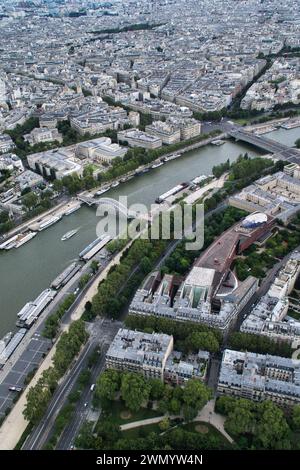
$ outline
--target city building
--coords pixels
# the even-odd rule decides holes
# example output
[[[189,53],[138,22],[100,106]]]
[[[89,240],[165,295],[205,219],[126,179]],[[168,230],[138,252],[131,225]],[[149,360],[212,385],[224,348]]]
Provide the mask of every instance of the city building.
[[[288,408],[300,403],[300,360],[298,360],[276,356],[258,354],[249,352],[242,352],[226,349],[223,354],[221,367],[217,389],[218,394],[244,398],[259,402],[265,400],[271,400],[281,407]]]
[[[239,282],[230,269],[235,257],[240,254],[263,235],[267,234],[275,221],[263,214],[256,214],[255,217],[249,216],[226,231],[207,248],[194,263],[187,277],[183,280],[173,275],[165,274],[162,278],[159,271],[152,272],[137,291],[129,307],[129,312],[133,314],[158,316],[180,321],[191,321],[205,324],[211,327],[218,328],[225,334],[233,327],[237,319],[238,315],[251,299],[258,287],[258,280],[250,275],[244,282]]]
[[[25,171],[18,175],[15,180],[21,191],[28,188],[33,189],[44,183],[44,178],[40,175],[30,170],[25,170]]]
[[[4,154],[0,155],[0,172],[4,170],[8,170],[8,171],[12,172],[15,170],[19,172],[20,172],[24,171],[24,167],[21,159],[16,155],[12,153],[6,153],[8,154]]]
[[[15,145],[13,141],[9,135],[7,134],[0,134],[0,154],[3,153],[9,152],[11,150],[15,148]]]
[[[32,130],[29,134],[24,135],[24,140],[28,141],[30,145],[34,145],[43,142],[52,142],[56,141],[59,143],[61,143],[63,139],[61,134],[60,134],[56,128],[39,127],[41,128],[36,128]]]
[[[155,333],[149,334],[126,329],[120,329],[111,344],[106,354],[106,367],[143,373],[147,377],[163,379],[164,370],[167,359],[173,349],[173,337],[168,335]]]
[[[271,285],[268,291],[255,306],[247,317],[243,322],[240,329],[242,332],[265,336],[277,341],[287,341],[295,348],[300,346],[300,321],[290,316],[288,311],[291,309],[300,312],[298,301],[289,299],[289,296],[293,290],[296,283],[299,278],[300,270],[300,253],[295,250],[290,256],[286,264],[280,271]]]
[[[229,198],[229,204],[235,207],[251,212],[261,211],[274,217],[286,224],[300,211],[300,167],[296,164],[290,164],[284,167],[284,171],[263,177],[244,189],[239,193]]]
[[[107,137],[100,137],[102,138],[95,139],[77,144],[75,153],[78,158],[87,158],[96,161],[102,162],[106,162],[110,163],[114,159],[118,157],[123,158],[127,152],[127,148],[119,146],[118,144],[112,143],[111,139]]]
[[[49,151],[28,155],[27,159],[29,167],[36,172],[47,178],[54,179],[61,179],[65,176],[70,175],[75,173],[80,176],[82,175],[83,169],[82,165],[80,161],[74,157],[74,151],[67,148],[60,148],[62,149],[49,150]]]
[[[182,357],[182,353],[173,350],[173,337],[162,333],[145,333],[134,330],[120,329],[116,335],[106,354],[106,367],[109,368],[142,373],[146,378],[158,378],[168,383],[180,385],[184,384],[187,380],[194,379],[205,380],[210,357],[208,351],[200,351],[196,354],[190,355],[185,358]]]
[[[122,131],[118,132],[117,136],[119,143],[126,143],[132,147],[141,147],[147,149],[154,149],[162,147],[162,140],[159,138],[150,134],[141,131],[137,129],[129,129]]]
[[[146,126],[145,131],[149,134],[153,135],[161,139],[162,143],[168,145],[176,143],[180,141],[180,131],[179,127],[175,127],[165,122],[159,121],[155,121],[151,124]]]

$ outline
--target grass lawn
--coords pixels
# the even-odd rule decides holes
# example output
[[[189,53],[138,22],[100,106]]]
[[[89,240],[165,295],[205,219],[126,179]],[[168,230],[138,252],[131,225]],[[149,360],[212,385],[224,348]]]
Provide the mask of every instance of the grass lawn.
[[[289,309],[287,315],[294,318],[298,320],[300,320],[300,313],[295,311],[291,309]]]
[[[233,119],[234,122],[241,125],[248,124],[250,123],[251,119],[239,118],[241,119]]]
[[[132,422],[151,418],[156,417],[161,415],[161,413],[155,410],[151,410],[147,408],[142,408],[136,412],[129,411],[125,406],[124,402],[118,401],[114,401],[109,410],[105,413],[105,417],[109,418],[113,422],[120,425]]]
[[[222,441],[228,445],[230,445],[229,441],[212,425],[209,423],[198,421],[200,422],[193,422],[186,424],[180,425],[181,428],[187,431],[194,432],[199,432],[205,435],[213,435],[217,437]]]
[[[122,431],[122,438],[131,439],[137,438],[140,437],[144,437],[153,432],[157,434],[161,433],[162,432],[160,429],[158,424],[148,424],[150,425],[142,426],[137,428],[133,428],[125,431]]]

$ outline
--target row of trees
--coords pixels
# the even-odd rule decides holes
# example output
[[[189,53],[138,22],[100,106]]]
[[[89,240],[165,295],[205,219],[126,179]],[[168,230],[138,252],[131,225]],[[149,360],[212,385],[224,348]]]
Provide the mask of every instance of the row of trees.
[[[198,380],[189,380],[184,387],[172,387],[163,383],[159,378],[148,379],[138,373],[132,372],[122,372],[111,369],[107,369],[104,373],[100,375],[97,381],[95,391],[95,399],[105,410],[106,416],[109,416],[111,405],[118,395],[124,403],[127,408],[133,412],[137,412],[142,406],[147,406],[150,400],[158,402],[158,408],[160,412],[164,413],[168,412],[173,415],[182,414],[186,421],[191,421],[196,417],[198,413],[212,396],[212,391],[205,384]]]
[[[243,449],[288,449],[295,448],[292,442],[292,434],[291,427],[296,430],[300,430],[300,405],[295,405],[290,421],[291,428],[286,419],[282,410],[272,402],[267,400],[259,403],[254,402],[246,399],[229,397],[219,397],[216,403],[216,411],[226,416],[225,428],[229,434],[233,436],[239,447]],[[300,448],[298,440],[297,448]]]
[[[203,140],[211,136],[219,134],[215,130],[212,134],[202,135],[188,141],[181,142],[171,145],[152,150],[148,150],[141,148],[133,148],[128,150],[124,158],[116,158],[108,170],[99,174],[96,182],[91,175],[84,175],[82,179],[75,175],[69,175],[62,179],[62,186],[66,188],[71,195],[83,189],[89,189],[103,183],[117,178],[137,169],[139,166],[147,164],[169,152],[174,152],[193,143]],[[103,135],[111,136],[113,140],[116,140],[116,136],[110,135],[110,131],[106,131]],[[87,140],[88,136],[85,135],[82,140]]]
[[[218,236],[247,214],[243,211],[232,207],[228,207],[218,213],[205,217],[204,230],[205,237],[204,238],[204,245],[202,249],[206,249],[213,241]],[[193,262],[199,255],[201,251],[185,251],[185,240],[183,240],[167,259],[162,269],[162,273],[170,273],[182,275],[185,275],[190,268]],[[214,200],[216,205],[220,202],[217,196]]]
[[[43,335],[47,338],[51,339],[55,338],[58,332],[60,324],[61,319],[65,313],[71,306],[74,303],[75,299],[75,295],[72,293],[65,298],[59,306],[55,313],[52,314],[48,316],[45,322],[45,326],[43,331]]]
[[[73,321],[68,332],[64,332],[57,344],[55,353],[53,359],[53,366],[52,366],[45,370],[35,386],[31,387],[26,397],[27,401],[23,413],[26,420],[33,424],[37,424],[44,414],[58,383],[58,381],[64,374],[74,359],[78,354],[82,346],[86,341],[88,337],[83,320]]]
[[[91,315],[94,317],[98,315],[102,316],[106,316],[114,318],[118,317],[123,308],[126,304],[145,275],[150,272],[156,260],[160,257],[166,246],[165,241],[153,240],[154,241],[137,239],[124,254],[119,265],[113,267],[104,281],[99,284],[98,291],[92,301]]]
[[[14,224],[10,219],[9,217],[9,213],[4,211],[0,211],[0,235],[5,233],[7,232],[13,228]]]
[[[234,332],[229,336],[228,340],[227,345],[231,348],[238,351],[249,351],[262,354],[268,354],[281,356],[286,357],[291,357],[292,351],[291,346],[286,342],[281,342],[279,343],[265,336],[258,335],[240,332]]]
[[[243,154],[245,155],[240,155],[235,162],[231,163],[229,159],[225,162],[221,164],[217,165],[213,167],[212,172],[214,176],[218,178],[227,171],[231,170],[230,171],[229,180],[231,181],[246,178],[253,175],[255,178],[261,176],[262,171],[268,169],[275,164],[269,159],[259,157],[255,158],[249,158],[247,153]]]
[[[67,403],[63,407],[56,418],[54,423],[53,430],[52,434],[49,440],[44,447],[45,450],[54,450],[60,437],[62,433],[66,427],[71,421],[73,419],[76,408],[76,403],[80,400],[82,393],[87,386],[90,383],[91,375],[90,367],[82,372],[79,376],[73,391],[68,395]]]
[[[151,333],[154,331],[158,333],[165,333],[174,337],[175,345],[176,349],[187,353],[201,349],[213,352],[218,351],[222,336],[219,330],[212,329],[205,325],[191,322],[180,322],[169,319],[152,316],[130,315],[125,318],[125,325],[130,329],[135,329],[146,332]]]

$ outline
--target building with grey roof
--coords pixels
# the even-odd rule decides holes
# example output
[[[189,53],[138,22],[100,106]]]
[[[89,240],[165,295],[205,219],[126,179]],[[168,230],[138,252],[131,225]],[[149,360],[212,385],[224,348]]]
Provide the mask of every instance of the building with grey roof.
[[[205,380],[207,368],[210,357],[208,351],[200,351],[183,359],[182,353],[173,350],[173,336],[160,333],[147,333],[126,329],[120,329],[116,335],[106,354],[106,367],[116,369],[142,373],[145,377],[152,378],[158,378],[170,383],[181,384],[193,378]]]
[[[81,176],[83,171],[82,164],[78,160],[74,158],[74,152],[68,148],[62,148],[60,149],[56,149],[34,154],[27,155],[28,164],[31,169],[44,176],[54,179],[61,179],[65,176],[75,173]]]
[[[299,276],[300,272],[300,253],[295,250],[291,255],[285,266],[280,271],[265,296],[263,296],[243,322],[240,328],[241,332],[261,335],[266,336],[278,341],[286,341],[292,344],[293,348],[300,345],[300,321],[293,318],[288,315],[290,304],[289,295],[292,291]]]
[[[122,147],[116,143],[112,143],[111,139],[107,137],[101,137],[96,139],[91,140],[77,144],[75,154],[80,158],[88,158],[94,161],[105,162],[111,162],[116,157],[123,158],[127,152],[127,147]]]
[[[230,205],[250,212],[261,211],[269,214],[287,224],[300,210],[300,174],[298,165],[287,165],[283,172],[274,173],[276,174],[266,176],[258,180],[253,184],[245,188],[239,193],[229,198]]]
[[[130,147],[141,147],[147,149],[154,149],[158,148],[162,146],[162,140],[155,136],[139,130],[137,129],[130,129],[118,132],[117,137],[119,142],[123,142],[127,143]]]
[[[259,402],[268,399],[273,401],[278,405],[284,407],[290,407],[296,404],[300,403],[300,360],[296,360],[277,356],[265,355],[248,352],[243,352],[226,349],[223,355],[217,389],[218,394],[237,396]]]
[[[217,296],[214,290],[216,273],[214,269],[210,269],[202,267],[194,266],[188,275],[185,280],[179,279],[176,276],[165,274],[162,279],[159,272],[154,272],[149,275],[140,289],[138,289],[129,307],[129,312],[133,314],[148,315],[152,315],[179,321],[189,321],[206,324],[211,327],[218,328],[224,333],[230,329],[236,321],[238,314],[251,298],[254,294],[258,286],[258,282],[256,278],[250,276],[242,283],[233,287],[227,295]]]

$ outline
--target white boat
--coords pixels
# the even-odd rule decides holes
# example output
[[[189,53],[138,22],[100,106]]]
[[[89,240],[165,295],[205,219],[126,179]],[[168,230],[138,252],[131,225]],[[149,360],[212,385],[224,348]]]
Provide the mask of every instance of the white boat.
[[[217,140],[214,140],[210,143],[213,145],[219,146],[224,144],[226,142],[220,139],[215,139]]]
[[[164,163],[163,162],[159,162],[159,163],[154,164],[150,167],[153,169],[157,168],[163,165]]]
[[[113,188],[118,186],[120,184],[117,180],[117,182],[112,183],[111,187]]]
[[[15,245],[15,243],[18,237],[18,235],[16,235],[3,242],[0,246],[0,250],[8,250],[14,247]]]
[[[295,128],[300,127],[300,119],[299,121],[293,122],[289,122],[281,125],[281,128],[289,130]]]
[[[18,248],[29,241],[37,235],[37,232],[28,232],[30,233],[22,234],[15,242],[15,248]]]
[[[165,161],[170,161],[178,158],[182,155],[180,153],[176,153],[174,154],[170,155],[172,156],[165,157]]]
[[[109,191],[110,188],[108,187],[106,188],[104,188],[100,190],[95,193],[95,196],[99,196],[103,194],[108,191]]]
[[[41,223],[38,230],[41,231],[45,229],[59,221],[61,218],[61,216],[55,216]]]
[[[61,241],[63,241],[67,240],[75,235],[78,231],[78,229],[74,229],[74,230],[68,232],[62,236]]]
[[[80,203],[76,205],[67,210],[64,215],[69,215],[80,209],[81,205]]]

